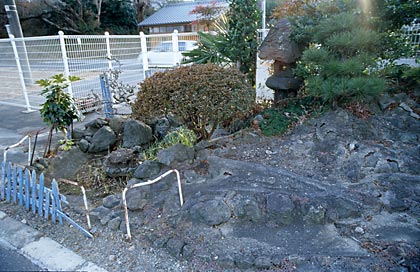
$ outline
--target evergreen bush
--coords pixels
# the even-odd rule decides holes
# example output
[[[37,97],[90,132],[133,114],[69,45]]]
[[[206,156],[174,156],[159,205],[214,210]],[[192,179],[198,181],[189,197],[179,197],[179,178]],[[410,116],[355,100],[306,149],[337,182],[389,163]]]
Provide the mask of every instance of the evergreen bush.
[[[133,117],[139,120],[147,122],[155,117],[166,116],[173,114],[189,129],[193,131],[197,136],[197,140],[208,139],[213,133],[218,126],[223,125],[229,127],[235,120],[235,116],[249,113],[252,109],[255,103],[255,92],[242,73],[232,68],[223,68],[213,64],[196,64],[189,66],[179,67],[175,69],[157,73],[140,84],[140,88],[136,100],[132,106],[132,113]]]
[[[346,11],[323,18],[312,28],[314,31],[310,40],[309,46],[303,53],[302,59],[297,68],[296,73],[300,76],[305,79],[306,88],[309,95],[322,98],[323,100],[335,105],[343,104],[351,102],[366,102],[376,97],[386,90],[386,83],[385,79],[380,78],[377,73],[378,69],[376,60],[380,54],[381,36],[369,27],[369,21],[360,14],[355,12]]]

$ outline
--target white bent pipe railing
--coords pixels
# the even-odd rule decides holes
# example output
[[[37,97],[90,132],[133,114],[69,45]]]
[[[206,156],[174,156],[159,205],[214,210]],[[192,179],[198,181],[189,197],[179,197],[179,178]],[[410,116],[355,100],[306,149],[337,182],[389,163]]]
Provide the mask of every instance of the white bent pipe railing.
[[[148,181],[132,185],[125,188],[122,193],[123,206],[124,208],[126,225],[127,235],[128,240],[131,240],[131,233],[130,229],[129,222],[128,210],[126,200],[126,194],[128,190],[134,188],[152,184],[155,183],[160,180],[172,173],[176,173],[178,185],[178,190],[180,201],[180,205],[182,206],[184,202],[182,192],[181,182],[180,175],[178,171],[178,170],[173,169],[168,171],[160,176],[152,180],[148,180]]]
[[[3,161],[6,162],[7,158],[7,152],[11,149],[20,146],[26,139],[30,139],[28,141],[28,165],[30,164],[31,158],[31,137],[28,135],[26,135],[18,142],[5,148],[4,150],[3,157]]]

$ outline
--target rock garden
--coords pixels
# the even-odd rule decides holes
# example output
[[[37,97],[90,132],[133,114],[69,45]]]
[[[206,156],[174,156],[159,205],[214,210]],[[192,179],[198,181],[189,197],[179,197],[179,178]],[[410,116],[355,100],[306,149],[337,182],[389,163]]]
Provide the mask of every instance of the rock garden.
[[[420,69],[393,65],[382,67],[375,61],[382,45],[379,34],[369,27],[362,15],[339,10],[345,6],[333,10],[320,6],[334,14],[325,18],[315,12],[312,28],[300,30],[292,40],[300,21],[279,20],[261,47],[261,57],[274,60],[274,74],[267,80],[267,86],[274,90],[274,101],[255,103],[255,93],[247,78],[236,69],[210,64],[184,66],[148,77],[141,85],[130,116],[100,117],[72,130],[72,146],[48,158],[37,159],[33,167],[58,180],[62,191],[68,195],[69,205],[66,211],[82,225],[85,219],[81,192],[66,186],[70,179],[87,188],[94,239],[84,238],[70,227],[67,232],[17,212],[24,220],[38,229],[43,229],[70,248],[111,271],[420,271],[420,93],[418,77]],[[171,170],[179,170],[181,187],[175,171],[165,176]]]

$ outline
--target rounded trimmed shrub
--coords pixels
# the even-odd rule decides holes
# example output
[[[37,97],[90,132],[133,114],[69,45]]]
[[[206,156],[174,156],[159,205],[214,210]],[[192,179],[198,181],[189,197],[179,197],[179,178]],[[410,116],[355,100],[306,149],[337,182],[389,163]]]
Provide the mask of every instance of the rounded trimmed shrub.
[[[185,126],[196,134],[198,140],[210,138],[215,129],[222,124],[228,128],[235,120],[235,116],[244,116],[251,112],[255,104],[255,92],[252,87],[247,81],[245,76],[235,69],[221,67],[214,64],[193,64],[195,65],[179,67],[175,69],[156,73],[151,77],[146,79],[140,86],[136,101],[132,106],[132,116],[136,119],[143,121],[151,120],[155,117],[166,116],[173,113]]]

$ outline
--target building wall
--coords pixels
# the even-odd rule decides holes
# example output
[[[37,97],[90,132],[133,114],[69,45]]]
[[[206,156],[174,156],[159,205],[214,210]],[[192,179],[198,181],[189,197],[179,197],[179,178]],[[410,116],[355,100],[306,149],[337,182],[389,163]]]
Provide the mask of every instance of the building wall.
[[[152,34],[171,33],[175,30],[176,30],[180,33],[189,32],[196,32],[200,31],[202,32],[207,31],[209,30],[205,29],[204,25],[198,24],[190,24],[185,24],[173,25],[169,25],[153,26],[149,27],[149,33]]]

